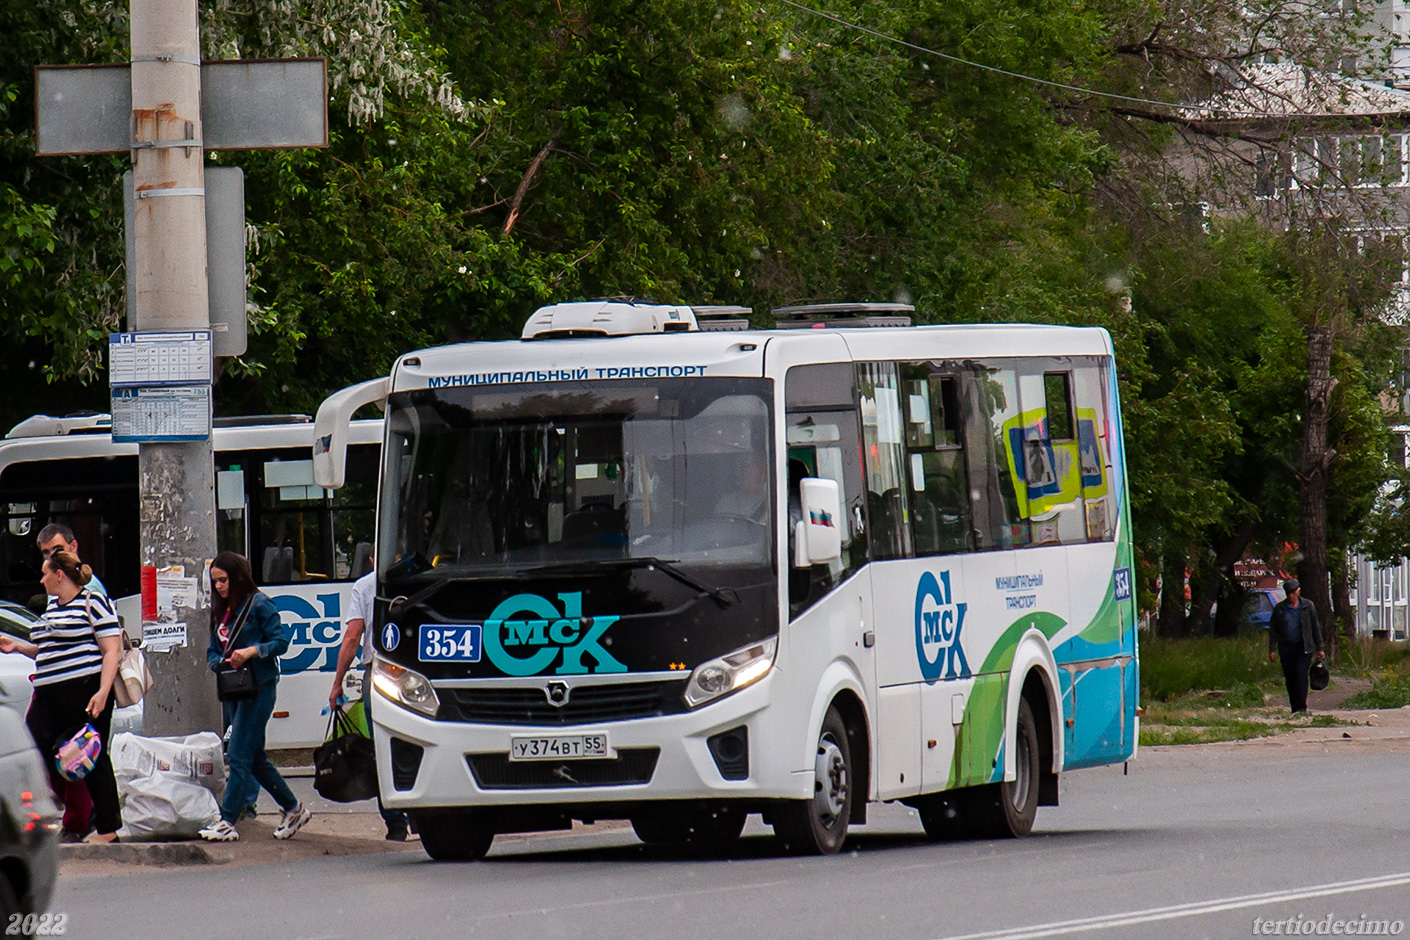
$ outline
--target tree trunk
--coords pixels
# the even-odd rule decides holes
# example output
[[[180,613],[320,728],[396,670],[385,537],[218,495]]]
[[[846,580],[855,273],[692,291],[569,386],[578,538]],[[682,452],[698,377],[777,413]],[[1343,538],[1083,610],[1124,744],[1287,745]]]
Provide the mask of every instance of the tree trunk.
[[[1158,635],[1169,637],[1185,637],[1186,612],[1185,599],[1185,556],[1167,546],[1163,556],[1161,594],[1157,628]]]
[[[1349,560],[1343,551],[1339,562],[1333,564],[1331,569],[1332,599],[1336,620],[1346,636],[1354,638],[1356,634],[1356,612],[1350,598]],[[1328,655],[1334,654],[1334,646],[1329,644]]]
[[[1233,535],[1222,547],[1210,565],[1204,566],[1197,570],[1191,581],[1191,603],[1185,631],[1187,635],[1196,636],[1208,635],[1215,632],[1211,622],[1211,609],[1217,600],[1227,593],[1225,586],[1232,581],[1232,567],[1243,555],[1255,532],[1255,524],[1252,518],[1245,518]],[[1241,614],[1242,600],[1236,614]]]
[[[1298,576],[1303,598],[1314,604],[1323,632],[1327,655],[1335,655],[1335,626],[1328,581],[1326,513],[1329,470],[1335,454],[1328,446],[1327,431],[1331,394],[1337,382],[1331,374],[1333,333],[1330,327],[1314,326],[1308,329],[1308,361],[1303,418],[1303,450],[1300,468],[1299,545],[1302,557],[1298,565]]]
[[[1190,591],[1191,595],[1190,610],[1185,623],[1185,633],[1189,636],[1204,636],[1212,633],[1212,609],[1221,592],[1223,581],[1223,572],[1213,565],[1206,564],[1197,568],[1190,579]]]
[[[1243,613],[1247,595],[1242,584],[1233,576],[1232,565],[1226,573],[1225,588],[1220,597],[1218,611],[1214,627],[1214,635],[1222,637],[1231,637],[1236,636],[1243,621]]]

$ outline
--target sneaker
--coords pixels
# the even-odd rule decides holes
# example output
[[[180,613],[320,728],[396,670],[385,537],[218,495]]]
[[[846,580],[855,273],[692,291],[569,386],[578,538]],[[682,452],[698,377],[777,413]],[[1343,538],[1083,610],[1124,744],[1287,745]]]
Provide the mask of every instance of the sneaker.
[[[232,824],[222,819],[211,825],[199,831],[199,836],[206,841],[229,842],[238,841],[239,833]]]
[[[275,839],[286,840],[291,838],[310,820],[312,815],[301,801],[295,807],[282,813],[281,822],[273,834]]]

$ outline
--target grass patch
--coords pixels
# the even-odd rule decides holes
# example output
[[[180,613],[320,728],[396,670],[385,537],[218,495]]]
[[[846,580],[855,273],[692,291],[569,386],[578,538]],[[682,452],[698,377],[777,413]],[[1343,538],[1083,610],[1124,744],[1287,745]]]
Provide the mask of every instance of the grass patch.
[[[1140,667],[1143,702],[1170,701],[1193,692],[1222,689],[1232,703],[1243,705],[1263,704],[1260,689],[1265,682],[1281,680],[1280,667],[1268,661],[1266,639],[1263,635],[1228,638],[1212,638],[1171,639],[1143,634],[1140,640]]]
[[[1147,707],[1141,725],[1140,741],[1143,746],[1178,744],[1209,743],[1256,738],[1302,728],[1336,726],[1354,724],[1326,714],[1292,717],[1281,707],[1260,704],[1256,707],[1227,705],[1206,695],[1191,694],[1169,703],[1153,703]]]
[[[1388,670],[1383,670],[1369,676],[1373,687],[1352,696],[1342,706],[1351,709],[1398,709],[1410,703],[1410,674]]]

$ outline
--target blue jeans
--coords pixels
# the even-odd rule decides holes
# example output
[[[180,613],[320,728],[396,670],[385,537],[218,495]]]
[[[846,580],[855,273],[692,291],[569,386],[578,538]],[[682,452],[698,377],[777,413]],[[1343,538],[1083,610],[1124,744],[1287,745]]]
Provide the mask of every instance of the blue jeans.
[[[230,772],[221,805],[221,818],[230,823],[235,823],[243,811],[255,803],[261,786],[268,791],[282,810],[288,811],[298,805],[298,801],[265,752],[266,727],[273,713],[278,683],[271,683],[261,687],[254,698],[225,703],[226,715],[232,729],[226,755]]]

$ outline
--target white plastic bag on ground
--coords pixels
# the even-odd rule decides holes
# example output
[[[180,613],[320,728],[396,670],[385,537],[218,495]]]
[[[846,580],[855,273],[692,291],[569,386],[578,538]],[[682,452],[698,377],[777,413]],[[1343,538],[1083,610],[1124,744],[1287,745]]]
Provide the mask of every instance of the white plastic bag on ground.
[[[113,735],[110,752],[122,802],[123,825],[118,836],[125,841],[194,838],[202,827],[212,824],[219,816],[218,800],[226,780],[220,737],[210,731],[184,737],[148,738],[129,733]]]

